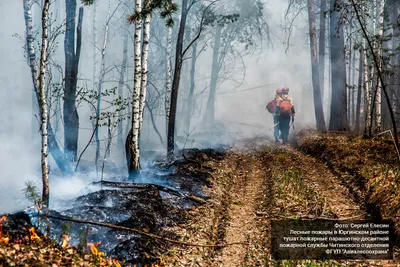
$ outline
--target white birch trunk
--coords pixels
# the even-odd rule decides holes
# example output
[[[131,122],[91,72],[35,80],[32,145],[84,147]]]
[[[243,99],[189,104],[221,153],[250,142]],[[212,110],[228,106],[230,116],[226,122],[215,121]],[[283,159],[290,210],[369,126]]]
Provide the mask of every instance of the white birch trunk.
[[[38,82],[39,98],[39,106],[41,118],[41,133],[42,139],[41,156],[42,176],[43,190],[42,195],[42,199],[44,203],[48,208],[49,205],[49,174],[48,151],[48,115],[46,94],[46,90],[45,86],[46,82],[46,68],[47,60],[48,38],[48,31],[47,27],[48,21],[48,13],[50,4],[50,0],[45,0],[43,8],[42,17],[42,41],[40,53],[40,69]]]
[[[371,112],[370,114],[371,108],[371,98],[368,75],[368,69],[369,67],[367,59],[367,51],[366,42],[365,38],[363,38],[362,43],[362,48],[364,52],[363,55],[363,78],[364,82],[363,86],[364,94],[364,103],[365,123],[365,134],[367,133],[369,128],[371,124]]]
[[[37,82],[38,68],[36,60],[36,56],[34,44],[34,39],[33,24],[31,6],[32,8],[32,0],[25,0],[23,1],[25,21],[26,31],[26,42],[29,66],[31,70],[31,77],[33,82],[34,88],[34,93],[33,91],[34,98],[37,104],[38,103],[37,88]]]
[[[141,65],[142,63],[141,86],[140,84],[141,89],[140,94],[140,110],[139,119],[140,121],[139,132],[142,128],[145,102],[146,98],[147,85],[148,69],[148,59],[149,47],[150,29],[151,13],[149,12],[145,17],[144,21],[143,32],[143,41],[142,60]],[[151,0],[145,0],[145,6],[148,10],[151,3]]]
[[[166,131],[168,131],[168,121],[170,110],[170,98],[171,94],[172,78],[171,56],[172,42],[172,27],[168,27],[167,40],[166,61],[166,81],[165,102],[166,122]]]
[[[141,63],[141,46],[142,24],[142,19],[138,18],[135,23],[134,48],[134,85],[132,107],[132,121],[131,128],[132,132],[131,139],[129,143],[130,155],[129,171],[131,175],[131,173],[139,170],[139,143],[140,121],[140,105],[141,83],[142,66]],[[140,14],[142,10],[142,5],[141,0],[137,0],[135,5],[136,7],[136,12]]]
[[[36,60],[36,55],[34,39],[34,27],[32,9],[32,0],[24,0],[23,3],[25,21],[26,33],[26,46],[28,61],[29,66],[31,70],[32,79],[34,86],[34,90],[32,93],[32,119],[31,123],[32,141],[36,136],[38,130],[37,125],[37,121],[34,114],[38,111],[38,107],[37,82],[38,68]]]
[[[378,66],[381,70],[382,64],[382,40],[383,32],[384,12],[384,8],[385,0],[379,0],[379,4],[378,9],[379,7],[378,30],[378,45],[376,53],[377,53],[377,57],[379,58],[379,62]],[[376,132],[381,132],[382,125],[381,114],[381,95],[382,85],[379,78],[377,88],[375,104],[375,127]]]

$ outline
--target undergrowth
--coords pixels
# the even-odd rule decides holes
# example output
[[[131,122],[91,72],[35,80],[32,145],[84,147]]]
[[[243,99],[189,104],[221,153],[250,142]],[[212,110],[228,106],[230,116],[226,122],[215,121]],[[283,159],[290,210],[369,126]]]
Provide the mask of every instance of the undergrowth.
[[[343,173],[347,173],[351,174],[352,179],[351,183],[358,186],[360,191],[364,193],[364,205],[372,204],[378,207],[380,211],[380,216],[385,219],[393,219],[397,233],[400,233],[400,200],[400,161],[392,141],[385,138],[365,139],[360,136],[353,137],[337,134],[320,134],[312,133],[302,136],[299,148],[302,151],[324,161],[331,167]]]

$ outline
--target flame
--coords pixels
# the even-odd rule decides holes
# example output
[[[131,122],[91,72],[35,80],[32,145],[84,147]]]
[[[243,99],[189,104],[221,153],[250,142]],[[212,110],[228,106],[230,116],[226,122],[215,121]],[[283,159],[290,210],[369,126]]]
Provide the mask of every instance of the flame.
[[[93,255],[97,255],[98,254],[98,250],[94,244],[91,244],[90,247],[90,249]]]
[[[36,233],[34,227],[31,227],[29,230],[30,235],[30,239],[31,241],[40,240],[40,238]]]
[[[63,236],[62,234],[62,248],[64,248],[65,249],[70,247],[69,242],[71,238],[70,236],[64,234]]]
[[[105,254],[104,252],[99,252],[96,246],[100,244],[101,244],[101,240],[100,242],[88,243],[88,246],[90,246],[90,249],[93,255],[99,257],[100,260],[104,262],[106,262],[105,258],[104,260],[103,258]]]
[[[98,258],[105,266],[114,267],[122,267],[121,263],[117,260],[112,258],[113,257],[108,258],[108,260],[103,257],[105,257],[105,253],[103,252],[99,252],[97,246],[102,243],[100,242],[102,241],[98,242],[88,243],[87,246],[89,246],[92,254]]]
[[[113,264],[117,267],[121,267],[121,265],[118,260],[113,260]]]
[[[2,226],[3,220],[4,222],[7,218],[7,216],[2,216],[0,219],[0,242],[3,243],[8,244],[8,243],[10,239],[9,237],[4,237],[3,234]]]

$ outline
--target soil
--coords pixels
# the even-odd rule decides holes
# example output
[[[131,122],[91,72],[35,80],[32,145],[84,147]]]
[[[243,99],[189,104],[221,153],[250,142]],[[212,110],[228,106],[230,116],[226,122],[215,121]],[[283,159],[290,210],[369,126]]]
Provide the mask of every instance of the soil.
[[[349,188],[343,181],[347,179],[350,174],[338,172],[332,169],[323,161],[298,151],[291,146],[275,145],[271,142],[256,140],[248,140],[241,145],[231,149],[225,158],[218,162],[206,162],[205,166],[213,167],[211,182],[211,186],[204,191],[212,198],[207,204],[189,211],[187,215],[190,219],[188,223],[171,230],[182,236],[183,241],[206,245],[216,245],[234,243],[242,243],[225,246],[221,248],[199,247],[175,247],[161,257],[166,266],[400,266],[396,251],[395,256],[396,261],[382,260],[339,260],[335,261],[299,260],[274,261],[271,257],[271,220],[295,218],[310,219],[341,219],[361,220],[370,218],[362,199],[355,197],[363,194],[355,194],[355,188]],[[291,179],[286,178],[291,175]]]

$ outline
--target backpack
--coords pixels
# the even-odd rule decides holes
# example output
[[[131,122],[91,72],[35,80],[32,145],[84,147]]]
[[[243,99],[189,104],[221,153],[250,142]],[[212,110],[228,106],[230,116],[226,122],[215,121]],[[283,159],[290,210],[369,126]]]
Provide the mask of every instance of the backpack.
[[[275,99],[267,103],[266,110],[267,108],[268,112],[273,113],[275,113],[276,107],[276,103]]]
[[[285,100],[285,99],[281,101],[279,107],[280,105],[280,115],[287,116],[291,116],[292,114],[292,106],[293,106],[291,102],[289,100]]]

